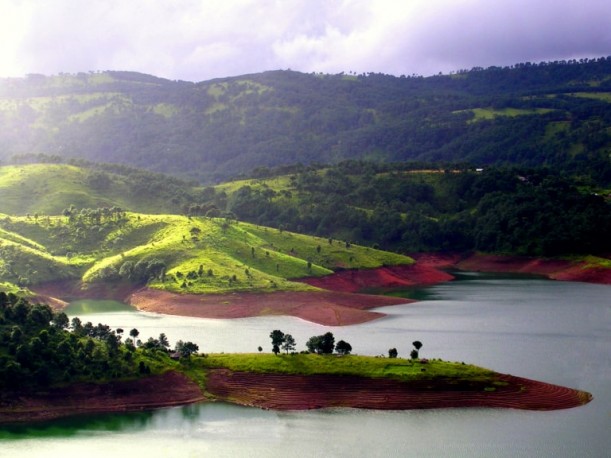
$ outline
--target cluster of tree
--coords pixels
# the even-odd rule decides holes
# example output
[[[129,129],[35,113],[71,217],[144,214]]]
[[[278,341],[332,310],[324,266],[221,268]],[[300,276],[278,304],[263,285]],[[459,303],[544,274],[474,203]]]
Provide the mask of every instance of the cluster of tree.
[[[241,219],[264,225],[286,228],[299,232],[348,240],[383,248],[408,252],[477,250],[543,256],[608,252],[611,248],[611,240],[605,235],[611,232],[611,206],[588,180],[573,178],[542,168],[493,167],[478,171],[463,165],[419,173],[412,164],[386,164],[351,161],[323,169],[311,167],[303,168],[292,175],[290,189],[276,191],[264,186],[244,186],[227,198],[227,207]]]
[[[611,166],[608,161],[610,104],[597,94],[610,92],[611,57],[597,59],[460,70],[460,77],[453,75],[395,77],[376,73],[326,75],[276,71],[193,84],[122,72],[107,72],[104,84],[93,84],[90,75],[62,75],[62,84],[57,84],[56,77],[31,77],[2,84],[16,107],[0,112],[2,154],[4,159],[21,152],[61,151],[61,157],[111,161],[211,182],[259,167],[371,157],[394,161],[416,160],[437,161],[469,160],[479,165],[506,163],[534,166],[545,164],[593,177],[601,183],[611,181]],[[34,107],[30,101],[35,97],[54,97],[54,103]],[[491,119],[477,119],[473,109],[491,110]],[[93,185],[104,187],[109,183],[102,175],[90,178]],[[156,185],[141,180],[133,189],[149,190]]]
[[[341,355],[347,355],[351,353],[353,347],[347,342],[341,340],[335,343],[335,337],[330,331],[322,335],[310,337],[306,343],[307,352],[319,354],[332,354],[334,350]],[[296,342],[292,335],[286,334],[279,330],[273,330],[270,334],[272,345],[272,352],[277,355],[281,349],[286,351],[287,354],[295,350],[296,346]]]
[[[150,368],[143,355],[154,355],[157,350],[165,354],[175,352],[178,357],[187,358],[198,351],[197,345],[191,342],[178,342],[172,351],[165,335],[161,334],[158,339],[151,338],[144,343],[138,340],[139,331],[133,328],[129,333],[130,337],[122,341],[124,330],[118,329],[114,330],[103,324],[94,325],[90,322],[83,323],[76,317],[71,320],[62,312],[55,312],[47,305],[31,304],[26,300],[10,293],[0,292],[0,389],[5,392],[42,388],[58,384],[79,381],[104,380],[139,376],[150,372]]]
[[[412,341],[413,348],[410,353],[410,357],[413,361],[414,360],[419,358],[419,351],[422,347],[423,346],[422,342],[421,342],[417,340],[413,342]],[[388,357],[391,358],[396,358],[398,357],[398,353],[397,349],[393,347],[388,350]]]
[[[100,281],[125,281],[136,284],[144,284],[153,279],[159,278],[164,279],[166,268],[166,263],[156,258],[151,259],[143,258],[135,262],[131,260],[126,260],[117,268],[112,265],[107,266],[99,270],[96,275],[95,280]]]

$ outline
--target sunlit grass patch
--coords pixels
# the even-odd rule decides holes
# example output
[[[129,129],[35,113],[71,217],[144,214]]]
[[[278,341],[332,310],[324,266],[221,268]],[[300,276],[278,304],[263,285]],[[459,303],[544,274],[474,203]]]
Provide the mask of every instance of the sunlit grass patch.
[[[351,375],[375,378],[387,377],[407,380],[441,378],[451,378],[475,380],[487,380],[494,374],[491,370],[467,364],[437,360],[430,360],[426,361],[353,355],[340,356],[336,355],[294,354],[281,354],[277,356],[269,353],[250,353],[248,354],[211,354],[197,361],[201,366],[207,368],[225,368],[235,371],[240,371],[260,373],[276,373],[294,375],[313,375],[318,374]]]

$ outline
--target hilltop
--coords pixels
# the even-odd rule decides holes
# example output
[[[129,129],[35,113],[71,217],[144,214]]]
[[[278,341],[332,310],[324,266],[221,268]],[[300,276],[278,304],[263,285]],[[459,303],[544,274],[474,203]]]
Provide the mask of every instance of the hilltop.
[[[45,281],[70,278],[121,280],[119,272],[125,261],[155,260],[164,265],[165,273],[202,277],[200,269],[220,274],[225,284],[232,278],[231,290],[249,290],[274,285],[283,290],[282,279],[328,274],[337,270],[371,268],[406,263],[406,257],[385,255],[367,260],[361,253],[379,253],[376,248],[402,253],[433,252],[479,252],[536,257],[562,257],[608,268],[611,222],[609,191],[582,177],[570,177],[545,168],[493,168],[478,170],[467,168],[421,168],[408,163],[388,164],[349,160],[334,166],[296,166],[256,172],[257,178],[241,179],[206,188],[163,175],[109,164],[31,164],[0,167],[1,218],[0,235],[11,242],[2,249],[8,254],[17,245],[28,246],[28,257],[37,256],[50,262],[53,279],[34,263],[16,264],[25,271],[13,270],[12,283],[19,283],[19,276],[38,284]],[[219,249],[239,253],[237,262],[217,258],[209,263],[207,255],[199,253],[200,261],[173,263],[193,246],[210,250],[222,241]],[[202,286],[185,277],[169,286],[155,286],[173,291],[176,284],[187,284],[180,292],[203,292]],[[217,277],[212,275],[204,292],[223,292]],[[168,270],[167,258],[178,269]],[[69,264],[56,256],[70,256]]]
[[[334,163],[348,159],[364,159],[387,162],[411,161],[469,163],[478,167],[505,164],[536,167],[544,165],[590,177],[598,183],[608,185],[611,179],[609,123],[611,115],[611,58],[461,70],[449,75],[396,77],[382,74],[307,74],[291,71],[274,71],[195,83],[172,81],[132,72],[108,72],[51,76],[33,75],[20,79],[0,80],[0,119],[4,128],[0,134],[0,159],[6,160],[16,155],[50,154],[57,157],[120,163],[210,183],[258,168],[297,164]]]
[[[116,298],[149,309],[161,301],[166,308],[156,311],[184,314],[188,306],[205,300],[214,302],[211,307],[199,307],[196,316],[233,316],[232,306],[226,305],[212,315],[215,304],[228,304],[239,296],[243,299],[240,314],[288,313],[317,321],[328,322],[322,315],[331,314],[335,323],[342,324],[375,318],[380,315],[354,312],[350,308],[366,308],[398,302],[389,298],[313,294],[321,291],[300,279],[328,275],[340,269],[371,269],[387,266],[414,264],[409,257],[326,237],[316,237],[239,221],[230,213],[219,216],[138,213],[119,207],[78,208],[67,203],[76,193],[57,191],[53,189],[77,189],[84,202],[99,202],[100,195],[82,182],[92,172],[70,166],[32,165],[0,168],[0,186],[10,198],[3,202],[4,208],[18,205],[40,186],[47,191],[38,208],[65,208],[60,214],[35,213],[22,216],[0,214],[0,280],[2,290],[18,292],[20,288],[38,293],[40,299],[60,307],[63,302],[79,297]],[[145,207],[159,202],[159,195],[153,193],[147,197],[122,193],[121,176],[109,176],[109,187],[114,189],[103,197],[103,202],[131,204]],[[277,293],[262,310],[260,293]],[[180,311],[166,309],[169,304],[185,304]],[[37,174],[50,179],[42,182],[31,179]],[[256,310],[245,304],[247,298],[258,305]],[[294,309],[286,310],[286,304],[292,304]],[[276,309],[271,303],[280,301]],[[31,180],[26,185],[24,176]]]

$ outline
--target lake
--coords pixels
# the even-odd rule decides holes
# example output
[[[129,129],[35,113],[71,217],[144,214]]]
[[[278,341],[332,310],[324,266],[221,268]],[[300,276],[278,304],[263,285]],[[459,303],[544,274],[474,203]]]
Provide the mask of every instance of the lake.
[[[535,412],[500,409],[449,409],[387,412],[344,409],[298,412],[275,412],[222,404],[202,404],[138,414],[94,416],[35,425],[0,429],[0,456],[19,457],[73,456],[102,457],[117,456],[181,457],[220,456],[236,457],[337,456],[447,456],[470,457],[560,456],[607,457],[611,446],[611,288],[607,286],[515,277],[460,273],[456,281],[409,292],[423,298],[419,303],[377,309],[388,314],[386,318],[355,326],[329,328],[289,317],[266,317],[230,320],[211,320],[140,313],[123,304],[105,304],[101,313],[99,303],[76,303],[67,311],[85,321],[100,322],[125,329],[137,328],[143,341],[164,331],[173,345],[178,339],[195,341],[203,352],[254,352],[259,345],[271,351],[269,333],[275,328],[294,335],[300,351],[309,337],[329,331],[351,344],[355,353],[372,355],[387,354],[389,348],[396,347],[400,356],[408,357],[412,340],[422,341],[421,357],[470,362],[503,372],[589,391],[595,396],[592,402],[580,408],[548,412]]]

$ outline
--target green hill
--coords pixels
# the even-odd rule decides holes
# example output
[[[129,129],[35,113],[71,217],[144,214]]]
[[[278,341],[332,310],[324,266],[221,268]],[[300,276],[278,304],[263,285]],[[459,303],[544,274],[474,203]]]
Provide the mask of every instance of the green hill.
[[[292,164],[333,163],[348,159],[388,161],[467,162],[479,167],[495,164],[514,164],[531,167],[545,165],[591,177],[601,184],[611,184],[611,139],[609,129],[611,118],[611,57],[588,60],[515,65],[511,67],[464,70],[449,75],[397,77],[382,74],[338,75],[306,74],[290,71],[275,71],[195,83],[171,81],[137,73],[113,72],[52,76],[31,75],[25,79],[0,79],[0,159],[7,160],[15,155],[51,153],[58,157],[120,163],[210,183],[258,168]]]
[[[81,209],[86,208],[118,207],[135,211],[150,213],[177,213],[197,196],[190,184],[170,177],[125,167],[97,164],[90,164],[83,166],[60,164],[39,164],[0,166],[0,213],[19,215],[34,214],[58,215],[71,206]]]
[[[76,210],[65,216],[0,216],[0,281],[25,287],[46,282],[70,279],[86,283],[107,282],[127,282],[175,292],[205,293],[235,291],[307,290],[312,288],[292,279],[328,274],[339,268],[369,268],[384,265],[407,264],[413,261],[408,257],[341,242],[258,226],[229,219],[131,213],[116,208]]]

